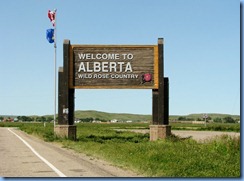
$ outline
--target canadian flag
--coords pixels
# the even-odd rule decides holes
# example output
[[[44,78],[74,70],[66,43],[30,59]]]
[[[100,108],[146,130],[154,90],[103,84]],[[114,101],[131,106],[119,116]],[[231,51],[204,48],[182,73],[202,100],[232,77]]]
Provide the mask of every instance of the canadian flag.
[[[56,9],[53,11],[48,10],[48,17],[52,23],[52,24],[55,28],[55,19],[56,13]]]

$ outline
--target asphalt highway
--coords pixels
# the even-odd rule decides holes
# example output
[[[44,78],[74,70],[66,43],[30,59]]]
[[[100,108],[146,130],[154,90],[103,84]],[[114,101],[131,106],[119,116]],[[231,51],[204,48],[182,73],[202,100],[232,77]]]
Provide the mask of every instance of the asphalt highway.
[[[27,134],[21,131],[16,128],[8,128],[0,127],[0,176],[3,177],[139,177],[134,172],[128,171],[115,167],[104,161],[89,157],[83,154],[79,154],[61,147],[61,146],[50,143],[45,142],[37,138]]]

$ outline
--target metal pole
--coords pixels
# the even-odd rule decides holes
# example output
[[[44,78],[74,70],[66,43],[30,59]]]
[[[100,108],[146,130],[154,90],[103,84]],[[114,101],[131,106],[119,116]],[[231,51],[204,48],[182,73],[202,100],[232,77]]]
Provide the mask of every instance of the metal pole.
[[[55,14],[55,19],[54,34],[54,51],[55,49],[54,54],[54,75],[55,73],[54,78],[54,126],[55,128],[56,114],[56,73],[57,75],[56,71],[57,67],[56,69],[57,66],[56,63],[57,65],[56,60],[56,55],[57,45],[56,47],[57,32],[56,28],[57,22],[56,13],[57,9],[54,10]]]
[[[208,115],[207,114],[203,114],[203,117],[205,121],[205,128],[207,125],[207,121]]]

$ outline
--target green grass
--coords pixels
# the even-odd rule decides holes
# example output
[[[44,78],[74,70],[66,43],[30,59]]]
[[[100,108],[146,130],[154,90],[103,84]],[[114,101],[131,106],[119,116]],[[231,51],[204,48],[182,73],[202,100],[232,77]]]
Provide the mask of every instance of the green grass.
[[[53,131],[53,124],[48,124],[44,128],[43,124],[13,123],[8,123],[8,125],[3,123],[4,126],[16,126],[25,131],[43,138],[48,141],[55,141],[60,143],[65,147],[88,155],[107,160],[108,161],[115,165],[132,170],[145,176],[156,177],[240,177],[240,138],[232,138],[228,136],[217,137],[213,140],[209,140],[203,143],[199,143],[191,139],[187,139],[183,140],[175,136],[171,136],[169,139],[152,142],[149,141],[149,134],[141,134],[137,133],[116,131],[115,128],[125,129],[142,128],[148,128],[148,124],[97,124],[85,123],[77,125],[77,141],[73,141],[66,139],[59,139],[54,136]]]
[[[166,177],[236,177],[240,176],[240,140],[227,137],[220,137],[213,141],[209,141],[203,144],[190,139],[188,140],[182,140],[176,137],[172,137],[164,141],[149,142],[149,134],[139,134],[128,132],[119,132],[109,128],[115,125],[87,124],[79,124],[77,134],[78,138],[77,142],[74,142],[66,140],[63,142],[64,146],[86,154],[96,156],[109,161],[115,164],[138,172],[147,176]],[[126,124],[116,124],[117,127],[124,128],[129,126]],[[131,127],[139,125],[131,125]]]

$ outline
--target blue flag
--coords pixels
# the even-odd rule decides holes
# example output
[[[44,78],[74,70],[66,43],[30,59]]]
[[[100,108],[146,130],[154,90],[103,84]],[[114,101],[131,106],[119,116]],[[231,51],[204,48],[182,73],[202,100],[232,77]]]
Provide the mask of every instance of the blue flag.
[[[46,32],[46,37],[49,43],[53,43],[54,41],[54,29],[47,29]]]

